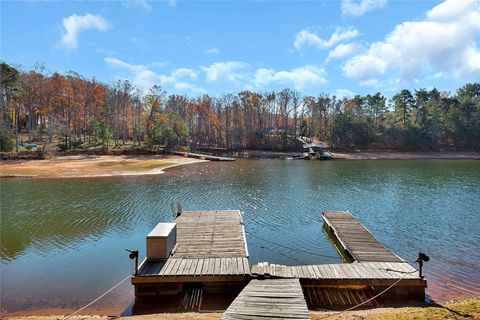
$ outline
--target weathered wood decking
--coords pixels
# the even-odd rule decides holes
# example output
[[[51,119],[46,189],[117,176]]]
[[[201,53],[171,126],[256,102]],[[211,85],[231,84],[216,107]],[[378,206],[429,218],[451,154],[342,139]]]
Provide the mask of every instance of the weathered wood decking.
[[[173,221],[177,224],[177,236],[176,245],[171,256],[167,259],[151,261],[147,260],[142,263],[137,276],[132,277],[132,283],[183,282],[208,280],[209,281],[220,281],[241,279],[250,274],[250,267],[248,261],[248,251],[242,217],[238,210],[230,211],[185,211]]]
[[[161,261],[145,261],[140,270],[138,276],[147,276],[150,278],[144,280],[148,282],[153,279],[153,277],[161,278],[170,277],[176,277],[170,280],[178,281],[179,277],[190,278],[188,277],[225,276],[232,276],[245,275],[250,273],[248,259],[243,257],[231,258],[202,258],[198,259],[188,258],[172,258]],[[136,283],[143,282],[141,279],[136,279]],[[167,279],[163,279],[164,281],[168,281]]]
[[[345,253],[351,263],[312,265],[290,266],[271,264],[267,262],[260,263],[252,267],[252,277],[275,279],[281,278],[283,279],[296,278],[300,280],[308,306],[313,308],[322,307],[339,307],[352,306],[382,293],[381,299],[388,301],[409,300],[407,299],[423,300],[426,281],[420,277],[416,269],[378,242],[369,231],[348,212],[326,212],[322,213],[325,224],[336,238],[341,252]],[[375,307],[379,303],[377,299],[367,305]],[[382,291],[389,287],[388,293]]]
[[[322,215],[324,221],[327,227],[332,231],[345,253],[355,261],[358,262],[403,262],[405,261],[385,247],[357,220],[353,216],[349,211],[338,211],[336,212],[323,212]]]
[[[230,319],[244,319],[242,320],[252,319],[309,319],[309,315],[305,299],[298,279],[272,279],[268,280],[252,280],[243,290],[225,312],[221,319],[229,320]]]
[[[176,258],[214,258],[237,257],[248,257],[248,250],[246,244],[243,221],[240,213],[237,209],[230,211],[192,211],[184,212],[173,221],[177,224],[177,247],[173,255]]]
[[[177,236],[176,245],[169,259],[151,261],[147,260],[142,263],[138,275],[132,277],[136,295],[158,295],[168,292],[175,294],[183,294],[185,305],[192,310],[198,310],[203,306],[202,302],[206,294],[232,295],[230,305],[221,319],[272,319],[279,318],[308,319],[307,306],[311,308],[334,308],[350,306],[369,300],[365,306],[378,306],[381,301],[375,298],[380,294],[387,301],[393,301],[414,299],[420,301],[424,299],[426,281],[420,277],[415,269],[376,240],[370,232],[347,211],[322,213],[325,224],[336,239],[341,252],[348,256],[351,263],[291,266],[264,263],[260,263],[250,268],[248,260],[248,251],[242,217],[239,211],[194,211],[184,212],[173,221],[177,224]]]
[[[252,267],[252,275],[283,278],[315,279],[320,280],[334,280],[338,283],[342,282],[344,284],[348,282],[359,284],[358,279],[363,284],[370,284],[373,282],[380,283],[383,279],[387,283],[391,283],[391,279],[397,279],[402,278],[406,280],[411,279],[419,279],[418,274],[413,267],[406,263],[365,262],[363,263],[327,264],[317,265],[289,266],[274,264],[260,263]]]

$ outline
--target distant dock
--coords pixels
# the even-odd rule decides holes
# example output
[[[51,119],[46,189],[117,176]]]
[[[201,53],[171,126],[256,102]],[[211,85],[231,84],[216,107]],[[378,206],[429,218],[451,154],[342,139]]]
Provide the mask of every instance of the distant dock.
[[[225,157],[212,155],[206,154],[194,153],[188,152],[172,151],[172,154],[178,155],[180,156],[198,159],[204,160],[217,161],[235,161],[235,158]]]

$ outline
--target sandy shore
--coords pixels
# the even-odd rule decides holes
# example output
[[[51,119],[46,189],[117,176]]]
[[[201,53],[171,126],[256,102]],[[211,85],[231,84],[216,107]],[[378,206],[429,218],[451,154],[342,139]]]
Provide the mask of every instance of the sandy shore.
[[[319,320],[327,317],[331,319],[354,320],[352,319],[377,320],[381,319],[388,320],[405,320],[409,319],[426,320],[463,319],[480,319],[480,297],[465,300],[448,302],[442,305],[435,304],[426,306],[412,307],[386,308],[381,308],[351,311],[339,314],[331,311],[310,311],[310,318],[314,320]],[[176,320],[188,320],[192,319],[207,320],[221,319],[222,313],[167,313],[165,314],[158,314],[139,316],[122,317],[119,319],[132,320],[165,320],[169,319]],[[61,320],[63,316],[7,316],[2,319],[9,320]],[[111,320],[113,317],[101,316],[75,316],[69,319],[76,320],[84,319],[91,320]]]
[[[422,159],[480,159],[480,152],[458,152],[454,151],[436,152],[408,152],[386,151],[361,151],[357,152],[332,152],[332,156],[336,159],[355,160],[399,160]]]
[[[162,174],[165,169],[180,165],[202,162],[206,160],[201,160],[170,155],[128,156],[107,156],[109,155],[95,156],[84,155],[80,156],[69,156],[57,157],[45,160],[9,160],[0,162],[0,178],[50,178],[95,177]]]
[[[77,156],[61,156],[46,160],[9,160],[0,162],[0,178],[56,178],[79,177],[101,177],[116,176],[161,174],[165,169],[179,165],[202,162],[202,160],[172,155],[103,155],[99,156],[85,155]],[[398,160],[421,159],[480,159],[480,152],[400,152],[378,151],[370,151],[368,152],[336,152],[332,153],[335,159],[354,160]]]

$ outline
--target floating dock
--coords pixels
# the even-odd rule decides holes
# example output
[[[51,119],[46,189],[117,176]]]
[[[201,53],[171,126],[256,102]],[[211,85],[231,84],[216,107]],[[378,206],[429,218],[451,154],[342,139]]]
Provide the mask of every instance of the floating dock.
[[[335,239],[339,251],[350,263],[292,266],[281,265],[265,262],[254,265],[251,272],[253,277],[277,279],[279,278],[286,279],[294,278],[299,279],[303,289],[307,303],[310,308],[338,308],[355,305],[361,302],[369,300],[389,287],[395,285],[379,297],[364,305],[372,307],[377,306],[381,303],[395,303],[409,300],[424,301],[425,296],[426,280],[420,277],[417,270],[383,245],[348,211],[322,212],[325,228]]]
[[[349,211],[337,211],[335,212],[323,212],[322,215],[325,225],[334,235],[336,239],[341,245],[344,254],[353,261],[358,262],[404,262],[404,260],[381,244]]]
[[[176,245],[167,259],[146,259],[140,266],[137,274],[132,277],[131,281],[135,288],[135,296],[141,296],[171,294],[180,294],[190,287],[189,284],[195,284],[202,294],[206,292],[227,292],[239,293],[248,282],[250,278],[250,267],[248,261],[248,250],[246,241],[243,221],[239,210],[232,211],[189,211],[183,212],[173,220],[176,225]]]
[[[132,278],[136,297],[174,295],[181,305],[181,310],[199,311],[211,293],[226,298],[222,311],[226,309],[223,319],[242,319],[279,318],[308,319],[308,309],[326,308],[340,309],[361,304],[365,307],[402,303],[410,300],[424,301],[427,283],[415,268],[384,246],[348,211],[323,212],[324,227],[328,234],[334,238],[338,250],[349,263],[313,265],[289,266],[262,262],[250,268],[248,259],[249,255],[242,216],[238,210],[231,211],[189,211],[180,213],[171,224],[160,224],[154,229],[171,228],[171,232],[164,236],[162,243],[174,247],[164,259],[146,259]],[[175,247],[167,239],[175,233]],[[147,236],[147,256],[149,249]]]
[[[223,315],[221,319],[227,320],[234,319],[252,320],[263,319],[309,319],[309,314],[303,292],[298,279],[272,279],[268,280],[251,280],[250,282],[228,308]]]

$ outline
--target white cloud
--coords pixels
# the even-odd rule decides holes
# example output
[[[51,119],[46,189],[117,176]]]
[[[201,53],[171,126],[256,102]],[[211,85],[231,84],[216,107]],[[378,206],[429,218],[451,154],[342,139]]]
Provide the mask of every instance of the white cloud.
[[[181,68],[174,70],[172,73],[172,77],[177,78],[187,78],[196,79],[198,78],[196,73],[192,70],[187,68]]]
[[[174,88],[180,91],[190,91],[196,93],[200,93],[200,94],[208,92],[204,89],[204,88],[196,86],[190,83],[184,82],[177,82],[176,84],[175,82]]]
[[[151,11],[152,9],[151,5],[146,1],[148,0],[134,0],[132,1],[133,5],[134,5],[146,11]]]
[[[62,44],[65,48],[69,49],[73,49],[78,47],[77,39],[80,32],[87,30],[95,29],[101,31],[107,31],[110,27],[109,23],[100,15],[93,15],[89,13],[85,15],[78,15],[74,14],[68,17],[63,18],[62,22],[63,26],[63,35],[61,39]]]
[[[206,78],[207,82],[212,82],[224,79],[230,81],[237,81],[243,78],[244,74],[237,71],[244,69],[249,66],[247,63],[240,61],[230,61],[226,62],[218,62],[214,63],[209,66],[200,66],[200,69],[206,73]]]
[[[218,55],[222,52],[217,48],[209,48],[211,49],[207,49],[203,52],[206,54],[211,55]]]
[[[357,16],[355,17],[361,16],[370,11],[380,8],[384,7],[388,0],[362,0],[358,1],[350,0],[342,0],[341,6],[342,14],[345,16]]]
[[[207,66],[198,66],[206,75],[205,80],[207,83],[230,82],[236,87],[246,89],[288,87],[300,90],[311,88],[315,88],[326,83],[326,70],[320,66],[314,65],[308,65],[288,70],[278,70],[263,68],[252,70],[249,64],[241,61],[228,61],[226,62],[217,62]],[[178,68],[167,74],[160,74],[150,69],[151,65],[132,64],[113,57],[107,57],[103,59],[109,67],[115,68],[126,71],[128,76],[124,77],[117,76],[117,78],[126,78],[132,81],[136,85],[146,90],[156,84],[160,84],[164,88],[176,91],[199,93],[204,93],[207,91],[196,83],[200,80],[196,70],[188,68]]]
[[[438,73],[447,74],[453,77],[480,77],[480,52],[477,46],[476,42],[480,33],[480,1],[470,0],[447,0],[427,12],[425,20],[419,21],[408,21],[397,25],[391,33],[386,36],[385,40],[371,44],[367,51],[351,58],[343,65],[343,72],[347,77],[356,79],[363,83],[378,83],[380,78],[393,75],[397,77],[397,82],[410,82],[423,73]]]
[[[253,84],[257,87],[265,87],[273,83],[279,83],[286,86],[293,85],[294,89],[300,90],[325,84],[327,81],[325,77],[326,73],[324,69],[321,67],[313,65],[309,65],[297,68],[288,71],[279,71],[277,72],[272,69],[264,69],[266,68],[257,69],[254,76]]]
[[[358,51],[360,47],[357,43],[349,43],[347,44],[341,44],[337,45],[334,49],[330,50],[330,51],[326,60],[327,62],[332,59],[337,58],[341,58],[349,56]]]
[[[147,90],[156,84],[158,84],[166,88],[172,88],[181,91],[191,91],[196,93],[205,91],[203,88],[199,87],[194,84],[187,82],[187,80],[196,80],[198,77],[194,70],[186,68],[179,68],[174,70],[169,74],[159,74],[151,70],[146,65],[137,65],[128,63],[115,58],[108,57],[103,60],[111,67],[125,69],[131,73],[130,80],[136,85]]]
[[[427,19],[446,22],[456,20],[460,18],[470,11],[472,7],[474,7],[476,3],[478,11],[478,0],[463,0],[461,1],[445,1],[427,12]]]
[[[108,58],[104,58],[104,61],[110,66],[125,68],[126,69],[133,73],[137,73],[147,69],[145,66],[141,65],[135,65],[127,63],[116,58],[110,57],[106,57]]]
[[[320,49],[327,49],[332,47],[336,44],[342,41],[352,39],[356,37],[360,34],[359,31],[352,27],[346,27],[342,28],[337,28],[327,41],[323,39],[313,32],[307,29],[302,30],[295,35],[294,46],[299,51],[303,46],[310,47],[316,47]]]

